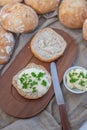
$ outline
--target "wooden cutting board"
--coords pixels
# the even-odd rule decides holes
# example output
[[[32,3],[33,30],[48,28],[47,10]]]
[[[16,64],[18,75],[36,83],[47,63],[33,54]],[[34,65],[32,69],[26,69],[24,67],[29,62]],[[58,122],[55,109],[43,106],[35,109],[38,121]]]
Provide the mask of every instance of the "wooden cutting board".
[[[6,72],[5,72],[3,76],[0,77],[0,107],[7,113],[15,117],[22,118],[28,118],[34,116],[43,110],[48,104],[54,95],[53,86],[51,86],[51,87],[47,93],[42,97],[38,99],[34,100],[30,100],[26,99],[19,95],[15,88],[12,85],[12,79],[15,74],[29,63],[32,62],[43,65],[45,67],[46,67],[49,72],[50,72],[50,63],[48,63],[42,62],[35,58],[32,53],[29,46],[29,42],[21,51],[17,56]],[[58,29],[54,29],[55,31],[61,35],[65,39],[67,43],[67,47],[64,53],[56,62],[58,70],[59,78],[60,82],[62,81],[63,75],[66,69],[70,67],[71,66],[76,55],[77,49],[77,47],[75,43],[74,42],[73,38],[71,38],[68,34],[63,31]]]

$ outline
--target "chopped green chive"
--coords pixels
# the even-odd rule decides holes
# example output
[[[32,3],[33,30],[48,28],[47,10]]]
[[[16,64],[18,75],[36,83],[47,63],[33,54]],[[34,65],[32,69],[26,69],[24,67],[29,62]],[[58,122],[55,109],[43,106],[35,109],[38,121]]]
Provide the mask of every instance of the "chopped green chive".
[[[24,82],[22,87],[25,89],[27,88],[27,84],[28,83]]]
[[[33,87],[32,89],[32,93],[35,93],[37,91],[36,88],[37,87]]]
[[[34,77],[36,77],[36,74],[33,72],[30,74]]]
[[[44,80],[42,80],[41,84],[44,86],[48,85],[46,84],[48,83]]]
[[[42,72],[40,72],[36,74],[35,72],[31,72],[31,74],[27,74],[27,73],[22,74],[20,78],[19,79],[22,85],[22,88],[25,89],[30,88],[31,89],[33,93],[37,91],[36,87],[34,86],[37,85],[38,85],[38,80],[40,83],[41,85],[46,86],[47,84],[47,83],[44,79],[43,81],[43,76],[46,74]],[[41,81],[39,81],[39,80],[40,80]]]
[[[37,76],[37,79],[40,80],[41,80],[41,79],[44,75],[44,73],[40,72],[39,73]]]
[[[83,80],[82,79],[79,83],[79,85],[84,86],[85,86],[85,81]]]
[[[78,88],[76,89],[85,90],[87,87],[87,73],[85,73],[85,72],[81,70],[76,69],[71,71],[67,74],[67,83],[69,83],[69,86],[73,89]]]
[[[70,81],[70,83],[73,83],[77,81],[78,79],[71,78]]]

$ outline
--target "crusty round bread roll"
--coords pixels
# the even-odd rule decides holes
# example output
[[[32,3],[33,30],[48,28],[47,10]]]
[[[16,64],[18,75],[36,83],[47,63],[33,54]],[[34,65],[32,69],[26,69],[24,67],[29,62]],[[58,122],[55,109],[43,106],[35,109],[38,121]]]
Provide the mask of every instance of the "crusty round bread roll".
[[[48,13],[55,10],[58,5],[59,1],[60,0],[43,0],[45,1],[41,0],[24,0],[25,3],[30,6],[39,14],[43,14]]]
[[[87,6],[87,2],[84,0],[63,0],[60,5],[58,13],[60,22],[65,26],[73,29],[81,28],[85,19],[86,17],[87,19],[87,8],[86,10]]]
[[[16,2],[23,2],[23,0],[0,0],[0,6],[3,6],[9,3]]]
[[[35,36],[32,38],[30,46],[31,48],[31,50],[35,57],[36,57],[40,60],[46,62],[50,62],[55,60],[61,56],[61,54],[62,56],[64,52],[67,45],[66,41],[64,40],[62,36],[55,32],[53,29],[49,28],[45,28],[37,32]]]
[[[9,31],[16,33],[24,33],[29,32],[33,30],[37,27],[38,23],[38,17],[35,11],[30,7],[25,5],[26,4],[19,3],[15,3],[13,4],[9,4],[5,5],[1,10],[0,15],[1,26],[2,24],[3,28]]]
[[[83,31],[82,29],[83,33],[83,37],[86,41],[87,39],[87,20],[86,18],[83,24]]]
[[[0,64],[4,64],[5,63],[9,60],[10,56],[11,55],[15,44],[15,40],[13,34],[9,32],[8,32],[5,30],[0,26]]]
[[[50,74],[42,65],[38,65],[34,63],[31,63],[29,64],[15,75],[12,80],[12,82],[13,86],[17,89],[18,93],[25,98],[30,99],[37,99],[41,97],[46,94],[49,89],[51,86],[51,78]]]

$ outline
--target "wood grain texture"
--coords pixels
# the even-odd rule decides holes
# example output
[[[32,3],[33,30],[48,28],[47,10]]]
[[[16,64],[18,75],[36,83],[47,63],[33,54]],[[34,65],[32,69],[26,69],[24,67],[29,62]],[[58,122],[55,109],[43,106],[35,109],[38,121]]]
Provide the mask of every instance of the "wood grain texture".
[[[26,45],[16,57],[15,59],[7,70],[2,77],[1,75],[0,78],[0,107],[6,112],[11,115],[15,117],[22,118],[28,118],[34,116],[43,110],[48,104],[54,95],[53,86],[51,86],[51,87],[47,93],[42,97],[38,99],[34,100],[30,100],[26,99],[19,95],[15,88],[12,85],[12,79],[15,74],[29,63],[32,62],[43,65],[50,73],[50,63],[43,62],[35,58],[31,52],[29,45],[29,43],[26,44]],[[66,69],[71,66],[76,55],[77,49],[76,43],[75,45],[73,38],[71,38],[68,34],[63,31],[58,29],[54,29],[56,32],[63,36],[67,43],[67,47],[63,55],[59,59],[55,61],[57,65],[59,77],[60,82],[62,81],[63,75]]]
[[[65,104],[60,104],[62,105],[59,105],[60,116],[62,124],[62,126],[63,130],[71,130],[71,128],[68,117],[66,110]]]

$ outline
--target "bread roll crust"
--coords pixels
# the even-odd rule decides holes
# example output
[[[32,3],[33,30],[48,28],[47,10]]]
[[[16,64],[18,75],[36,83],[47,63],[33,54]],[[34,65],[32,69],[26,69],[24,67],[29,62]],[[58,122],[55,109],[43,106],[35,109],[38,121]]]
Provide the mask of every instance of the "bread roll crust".
[[[50,73],[46,70],[44,66],[35,64],[36,63],[29,63],[26,67],[21,70],[13,77],[12,81],[13,87],[15,87],[19,94],[25,98],[30,99],[37,99],[41,97],[46,94],[51,86],[51,78]],[[18,82],[17,84],[18,77],[20,73],[27,69],[29,69],[30,68],[34,68],[39,69],[44,71],[47,76],[47,77],[49,81],[49,86],[46,87],[46,91],[45,92],[43,91],[42,93],[38,92],[38,91],[34,93],[30,92],[26,92],[22,90],[24,89],[20,89],[18,86]]]
[[[0,6],[3,6],[9,3],[11,3],[14,2],[12,3],[17,2],[23,2],[23,0],[0,0]]]
[[[15,44],[15,40],[13,34],[9,32],[8,32],[5,30],[0,26],[0,64],[2,64],[6,63],[9,59],[12,52]]]
[[[39,14],[43,14],[48,13],[55,10],[58,5],[59,1],[60,0],[43,0],[45,1],[41,0],[24,0],[25,3],[30,6]]]
[[[49,28],[45,28],[41,30],[36,33],[36,34],[32,39],[30,44],[31,50],[35,57],[42,61],[46,62],[50,62],[55,60],[61,56],[61,54],[62,56],[66,48],[67,44],[65,40],[64,40],[62,36],[55,32],[53,29]]]
[[[37,27],[38,23],[38,17],[36,13],[32,8],[21,3],[15,3],[13,4],[8,4],[4,6],[1,10],[0,14],[1,24],[3,27],[5,29],[12,32],[17,33],[24,33],[29,32],[33,30]]]
[[[83,31],[82,29],[83,33],[83,37],[86,41],[87,39],[87,19],[85,19],[83,26]]]
[[[61,23],[65,26],[73,29],[82,28],[84,20],[85,20],[86,17],[87,19],[87,8],[86,10],[87,6],[87,2],[84,0],[63,0],[61,3],[60,7],[59,8],[58,15],[59,13],[59,19]]]

